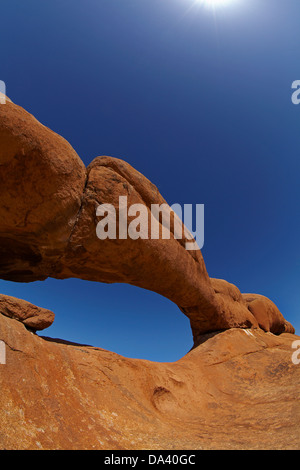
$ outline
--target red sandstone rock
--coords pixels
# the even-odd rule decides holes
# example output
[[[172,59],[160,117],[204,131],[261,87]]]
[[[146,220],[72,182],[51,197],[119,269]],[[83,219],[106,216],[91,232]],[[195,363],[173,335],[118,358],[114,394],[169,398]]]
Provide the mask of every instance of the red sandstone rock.
[[[195,341],[203,333],[231,328],[258,328],[258,315],[262,326],[272,332],[285,331],[288,326],[282,328],[283,320],[272,309],[265,314],[266,303],[259,307],[247,304],[236,287],[224,281],[210,279],[200,250],[189,251],[185,249],[185,240],[176,239],[172,225],[170,239],[98,240],[96,233],[97,220],[96,211],[99,204],[108,203],[118,207],[119,196],[127,196],[129,205],[142,202],[147,208],[150,219],[150,205],[166,203],[156,187],[140,173],[124,161],[108,157],[98,157],[89,166],[87,170],[74,150],[65,140],[41,124],[31,114],[9,101],[0,107],[0,179],[1,191],[0,214],[0,278],[13,281],[28,282],[52,277],[60,279],[72,277],[102,282],[124,282],[157,292],[173,301],[189,317]],[[267,326],[264,316],[270,320]]]
[[[96,236],[96,206],[105,202],[117,205],[119,195],[127,196],[129,204],[138,202],[147,205],[165,203],[157,188],[141,174],[121,160],[105,157],[97,157],[86,170],[76,153],[65,140],[45,127],[23,109],[8,101],[0,109],[0,279],[25,282],[53,277],[58,279],[72,277],[103,282],[125,282],[155,291],[175,302],[190,319],[195,346],[184,358],[172,364],[163,364],[125,358],[101,349],[40,337],[29,332],[19,322],[35,330],[45,328],[53,322],[54,314],[22,300],[0,295],[0,340],[5,343],[7,363],[0,365],[0,432],[0,449],[295,449],[299,447],[299,402],[300,368],[292,360],[293,328],[269,299],[255,294],[241,294],[237,287],[223,280],[209,278],[200,250],[187,251],[184,246],[185,240],[178,240],[173,236],[168,240],[99,240]]]
[[[218,306],[218,314],[216,319],[215,317],[215,322],[210,322],[214,327],[213,329],[208,326],[206,328],[202,328],[198,319],[198,324],[192,323],[192,329],[194,333],[194,341],[197,346],[197,332],[201,334],[211,331],[221,330],[238,327],[243,328],[258,328],[258,324],[256,319],[253,314],[249,311],[240,291],[236,286],[224,280],[211,278],[211,284],[214,290],[216,299]],[[203,326],[206,324],[202,321]]]
[[[42,330],[49,327],[53,323],[55,315],[52,311],[34,305],[29,302],[13,297],[5,295],[0,294],[0,314],[4,315],[8,317],[22,322],[25,326],[35,330]]]
[[[0,270],[2,279],[26,282],[45,278],[58,269],[59,259],[68,241],[81,205],[81,199],[86,177],[86,170],[83,163],[68,142],[40,123],[30,114],[20,107],[7,100],[6,105],[0,105],[0,182],[1,192],[0,215]]]
[[[254,315],[258,323],[259,327],[265,331],[270,331],[276,334],[280,334],[284,332],[294,333],[295,331],[291,324],[285,320],[283,316],[275,304],[271,300],[264,296],[256,294],[243,294],[242,296],[246,303],[250,312]]]
[[[172,450],[193,449],[266,449],[283,450],[299,448],[300,423],[299,404],[300,366],[292,363],[292,343],[299,338],[286,333],[276,336],[258,329],[252,330],[235,329],[204,335],[199,346],[175,363],[160,363],[126,358],[102,349],[40,337],[29,332],[17,321],[0,315],[0,340],[6,343],[6,365],[0,365],[0,449],[69,449],[73,450],[86,449],[159,449]]]

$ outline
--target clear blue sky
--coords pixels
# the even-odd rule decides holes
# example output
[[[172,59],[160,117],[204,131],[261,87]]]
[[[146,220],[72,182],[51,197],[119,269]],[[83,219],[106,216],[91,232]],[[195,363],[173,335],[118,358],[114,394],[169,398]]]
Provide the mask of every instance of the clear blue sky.
[[[155,183],[169,203],[205,204],[205,244],[202,251],[210,276],[223,278],[236,284],[242,292],[260,293],[271,298],[300,334],[299,308],[300,304],[300,208],[300,107],[291,103],[291,83],[300,79],[300,0],[234,0],[231,5],[214,11],[188,0],[11,0],[1,3],[1,56],[0,79],[6,82],[8,96],[37,117],[41,122],[66,138],[87,165],[98,155],[109,155],[125,159]],[[0,281],[0,291],[51,309],[56,313],[55,324],[42,334],[101,347],[129,356],[161,361],[178,360],[192,345],[189,322],[175,305],[157,294],[126,285],[108,285],[77,280],[49,281],[21,284]]]

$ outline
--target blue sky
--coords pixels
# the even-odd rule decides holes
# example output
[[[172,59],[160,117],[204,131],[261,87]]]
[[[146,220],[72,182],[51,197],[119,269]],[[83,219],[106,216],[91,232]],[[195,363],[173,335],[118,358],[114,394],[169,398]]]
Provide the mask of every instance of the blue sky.
[[[44,124],[67,139],[87,165],[98,155],[109,155],[126,160],[155,183],[169,203],[205,204],[205,244],[202,251],[209,275],[233,282],[244,292],[260,293],[271,298],[300,334],[299,306],[300,294],[299,204],[300,200],[300,106],[291,104],[292,82],[300,79],[300,4],[298,0],[235,0],[227,6],[213,10],[191,0],[34,0],[11,0],[1,4],[1,56],[0,79],[6,82],[8,96],[31,113]],[[20,284],[0,281],[0,291],[51,309],[56,313],[56,321],[42,334],[102,347],[126,356],[161,361],[176,361],[190,349],[192,342],[188,321],[175,305],[157,294],[127,285],[108,285],[71,279],[63,281],[50,279],[43,282]]]

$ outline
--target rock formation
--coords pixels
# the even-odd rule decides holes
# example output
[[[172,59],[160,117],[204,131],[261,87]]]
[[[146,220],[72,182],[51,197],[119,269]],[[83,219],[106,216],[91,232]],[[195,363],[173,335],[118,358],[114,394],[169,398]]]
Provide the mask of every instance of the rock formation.
[[[200,249],[188,252],[185,248],[185,239],[175,239],[173,226],[170,239],[99,240],[96,235],[96,209],[99,204],[108,203],[118,207],[119,196],[127,196],[128,204],[141,203],[147,207],[149,214],[151,204],[167,204],[158,190],[150,181],[124,161],[109,157],[98,157],[86,168],[72,147],[62,138],[38,122],[34,117],[10,101],[0,107],[0,175],[1,193],[0,216],[0,278],[13,281],[26,282],[45,279],[49,277],[60,279],[71,277],[108,283],[124,282],[157,292],[175,302],[190,319],[195,343],[199,334],[232,328],[260,328],[276,333],[294,330],[270,301],[242,296],[238,288],[222,280],[209,279]]]
[[[62,138],[41,124],[31,115],[11,102],[0,106],[0,181],[1,185],[0,224],[0,267],[2,279],[25,282],[45,279],[50,275],[67,243],[73,228],[81,204],[81,200],[86,178],[86,170],[83,163],[70,145]]]
[[[144,360],[128,359],[105,350],[38,336],[30,332],[19,322],[0,314],[1,339],[6,344],[6,365],[0,365],[0,449],[54,449],[109,449],[163,449],[168,450],[199,449],[299,449],[300,421],[299,395],[300,379],[300,366],[292,363],[293,341],[300,338],[287,333],[276,336],[258,329],[230,329],[220,333],[203,335],[199,346],[175,363],[156,363]]]
[[[4,315],[8,317],[19,321],[32,330],[36,331],[45,329],[52,325],[54,318],[54,313],[47,309],[38,307],[24,300],[18,299],[17,298],[0,294],[0,314]]]
[[[124,282],[157,292],[173,301],[190,320],[194,339],[194,348],[182,359],[170,365],[125,358],[101,349],[38,336],[34,332],[52,325],[54,313],[22,300],[0,294],[0,330],[1,352],[5,346],[5,364],[0,360],[0,449],[288,449],[296,449],[299,444],[299,401],[300,367],[292,362],[292,345],[295,340],[294,330],[271,300],[261,295],[242,294],[237,287],[223,280],[209,278],[200,250],[186,251],[185,240],[174,237],[174,222],[170,239],[99,240],[96,235],[96,209],[99,204],[108,203],[118,207],[119,196],[127,196],[128,204],[143,203],[149,212],[151,204],[166,204],[155,186],[126,162],[106,156],[97,158],[86,168],[72,147],[64,139],[45,127],[22,108],[7,100],[6,105],[0,105],[0,279],[21,282],[30,282],[50,277],[61,279],[72,277],[108,283]]]
[[[284,332],[294,333],[295,331],[293,327],[289,322],[285,321],[281,313],[275,304],[271,300],[264,296],[255,294],[243,294],[242,297],[246,302],[247,306],[250,311],[255,317],[257,321],[260,328],[267,332],[272,332],[275,334],[280,334]]]

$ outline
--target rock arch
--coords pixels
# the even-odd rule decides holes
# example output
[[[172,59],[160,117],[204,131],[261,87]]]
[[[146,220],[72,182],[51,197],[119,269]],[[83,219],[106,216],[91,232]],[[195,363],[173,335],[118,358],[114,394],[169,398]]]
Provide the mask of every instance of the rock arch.
[[[156,187],[144,176],[123,160],[105,156],[98,157],[86,168],[76,152],[67,141],[40,123],[24,109],[8,100],[5,105],[0,105],[0,182],[1,192],[0,215],[0,278],[11,281],[30,282],[50,277],[61,279],[73,277],[107,283],[124,282],[157,292],[173,301],[190,320],[195,344],[200,334],[232,328],[262,328],[278,334],[284,331],[293,332],[293,328],[269,299],[248,294],[243,296],[237,287],[223,280],[216,280],[209,277],[200,250],[188,251],[184,247],[185,240],[178,240],[171,234],[171,239],[99,240],[96,235],[96,206],[103,203],[117,204],[119,196],[126,196],[130,204],[143,203],[150,212],[150,205],[166,203]]]

